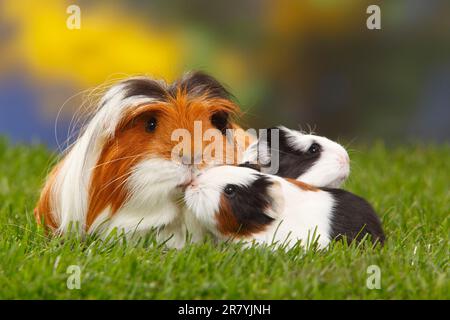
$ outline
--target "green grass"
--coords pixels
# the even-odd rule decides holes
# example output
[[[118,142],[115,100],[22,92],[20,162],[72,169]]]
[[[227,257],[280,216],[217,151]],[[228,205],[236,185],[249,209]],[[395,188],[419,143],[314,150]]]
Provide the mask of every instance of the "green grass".
[[[33,210],[42,181],[53,158],[44,147],[12,146],[0,139],[0,299],[253,299],[417,299],[427,298],[450,299],[448,272],[449,252],[450,146],[420,146],[389,149],[380,144],[352,152],[353,173],[345,188],[369,199],[381,216],[387,237],[385,248],[372,249],[336,244],[328,251],[320,252],[294,250],[287,252],[257,248],[243,249],[238,245],[224,244],[216,246],[211,243],[189,246],[180,251],[170,250],[144,243],[137,245],[118,244],[107,246],[93,239],[81,241],[73,237],[63,240],[46,238],[34,223]],[[69,265],[81,266],[81,290],[69,290],[66,285],[67,275],[66,270]],[[381,271],[381,290],[370,290],[366,287],[367,269],[371,265],[378,265]]]

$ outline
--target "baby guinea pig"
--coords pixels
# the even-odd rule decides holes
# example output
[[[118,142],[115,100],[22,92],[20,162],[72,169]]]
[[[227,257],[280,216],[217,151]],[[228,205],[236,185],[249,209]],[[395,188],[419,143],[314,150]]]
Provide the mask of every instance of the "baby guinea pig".
[[[220,166],[203,171],[186,189],[185,198],[188,214],[192,214],[210,232],[220,240],[231,238],[248,242],[282,244],[291,247],[301,240],[303,244],[311,241],[313,233],[320,248],[327,246],[331,240],[346,237],[348,242],[359,241],[367,234],[371,236],[372,241],[383,244],[385,239],[380,221],[370,204],[365,200],[347,191],[328,188],[316,188],[299,181],[261,173],[248,167],[238,166]]]
[[[337,188],[346,180],[350,172],[350,161],[347,151],[339,144],[323,137],[303,133],[281,126],[267,129],[266,136],[260,135],[259,140],[250,145],[244,155],[244,162],[261,165],[261,172],[298,180],[312,185],[318,187],[328,187]]]

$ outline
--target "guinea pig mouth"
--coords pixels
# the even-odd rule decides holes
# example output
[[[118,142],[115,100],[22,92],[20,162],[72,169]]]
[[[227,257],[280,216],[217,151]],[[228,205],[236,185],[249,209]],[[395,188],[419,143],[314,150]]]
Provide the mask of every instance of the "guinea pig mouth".
[[[181,189],[184,193],[186,190],[186,189],[195,185],[195,175],[191,174],[184,182],[180,183],[177,187]]]
[[[198,177],[202,175],[202,173],[198,171],[191,171],[190,175],[189,176],[187,180],[177,186],[179,188],[184,192],[190,187],[196,187],[197,185],[197,183],[196,182]]]
[[[183,191],[184,191],[192,184],[193,180],[194,179],[191,179],[188,181],[178,185],[177,187],[181,189]]]
[[[184,177],[183,176],[183,181],[179,183],[176,187],[180,189],[184,192],[193,182],[196,175],[196,174],[194,170],[188,170],[187,172],[186,170]]]
[[[326,187],[335,188],[339,188],[346,180],[348,176],[349,175],[345,174],[335,179],[329,183]]]

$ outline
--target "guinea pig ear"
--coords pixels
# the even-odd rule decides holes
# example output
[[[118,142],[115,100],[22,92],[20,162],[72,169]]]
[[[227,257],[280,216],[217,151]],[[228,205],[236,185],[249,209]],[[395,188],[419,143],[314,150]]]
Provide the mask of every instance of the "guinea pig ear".
[[[249,168],[255,170],[259,172],[261,172],[261,167],[260,165],[255,163],[251,163],[248,161],[245,162],[240,164],[237,166],[242,167]]]
[[[181,88],[185,90],[189,94],[195,96],[199,96],[205,94],[210,98],[220,98],[228,100],[231,100],[233,97],[229,91],[215,78],[201,71],[194,71],[185,74],[182,79],[178,81],[172,86],[171,90],[175,92],[177,88]]]
[[[266,208],[265,213],[269,216],[274,219],[278,218],[282,213],[284,209],[285,204],[284,195],[282,191],[282,187],[280,183],[277,181],[273,181],[268,191],[269,200],[270,204],[268,208]]]

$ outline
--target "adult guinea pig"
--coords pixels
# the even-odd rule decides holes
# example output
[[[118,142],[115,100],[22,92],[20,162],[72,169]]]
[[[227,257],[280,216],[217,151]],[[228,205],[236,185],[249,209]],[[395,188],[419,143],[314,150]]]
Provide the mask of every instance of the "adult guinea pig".
[[[283,177],[295,179],[318,187],[328,187],[337,188],[345,181],[350,172],[350,161],[347,151],[339,144],[324,137],[308,134],[304,134],[298,131],[292,130],[282,126],[266,129],[265,135],[260,135],[259,140],[250,145],[244,154],[244,162],[260,165],[262,172],[277,175]]]
[[[231,118],[240,109],[232,102],[229,92],[216,80],[200,71],[188,74],[171,84],[145,77],[130,78],[111,87],[100,101],[92,117],[76,142],[66,153],[48,177],[35,210],[35,215],[38,223],[44,224],[56,234],[61,234],[72,228],[82,233],[110,231],[116,228],[126,233],[140,234],[157,228],[162,239],[173,236],[170,245],[179,247],[184,239],[184,223],[181,219],[182,186],[189,182],[195,173],[211,165],[202,161],[202,152],[205,147],[202,132],[208,130],[224,136],[226,130],[238,128]],[[190,149],[174,152],[179,143],[172,134],[180,131],[190,136],[194,145]],[[235,152],[226,153],[226,163],[235,163]],[[237,148],[224,138],[225,151]],[[194,132],[200,125],[200,134]]]
[[[326,247],[331,240],[345,237],[350,242],[354,240],[358,241],[368,234],[372,240],[383,244],[385,239],[380,221],[370,204],[362,198],[340,189],[317,188],[295,180],[261,173],[248,167],[229,166],[213,167],[201,173],[187,188],[185,194],[185,202],[189,211],[197,220],[219,239],[225,240],[231,238],[248,242],[265,243],[270,244],[274,242],[291,247],[299,240],[304,244],[312,240],[314,233],[319,247]]]

